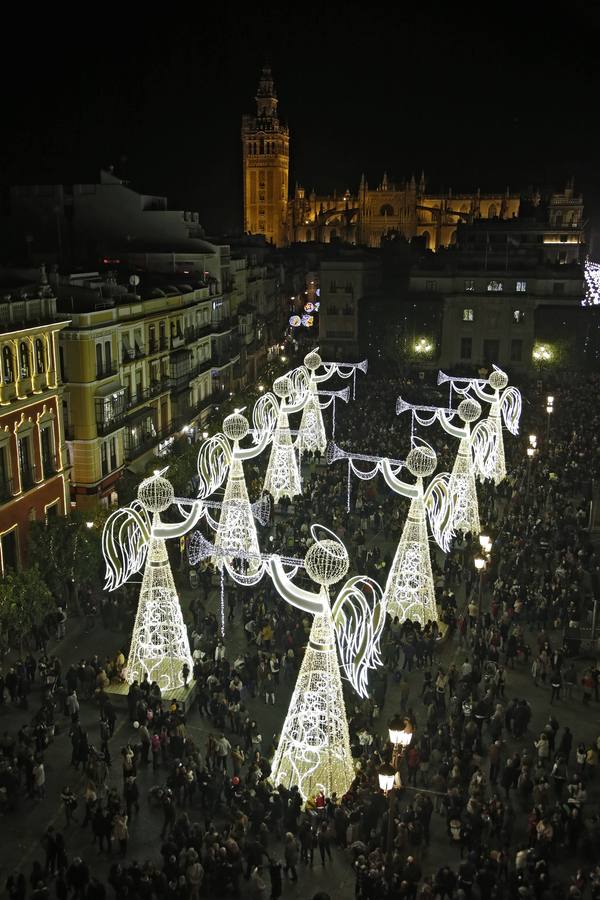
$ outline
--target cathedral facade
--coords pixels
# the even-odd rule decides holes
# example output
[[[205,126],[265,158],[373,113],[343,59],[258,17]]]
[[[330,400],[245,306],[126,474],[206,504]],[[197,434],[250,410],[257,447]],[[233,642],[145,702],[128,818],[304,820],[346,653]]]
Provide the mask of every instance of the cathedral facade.
[[[342,195],[318,195],[297,185],[292,199],[288,195],[289,161],[289,129],[279,121],[277,108],[278,102],[270,69],[266,66],[262,71],[256,96],[257,114],[243,116],[242,127],[244,203],[244,229],[246,233],[262,234],[277,247],[299,242],[327,243],[337,241],[377,248],[387,236],[400,235],[409,240],[419,236],[430,250],[451,245],[455,241],[458,224],[480,218],[509,219],[519,214],[520,197],[508,192],[482,195],[478,189],[468,193],[454,194],[451,190],[441,193],[428,192],[424,174],[417,183],[414,177],[398,184],[389,181],[385,173],[377,188],[370,188],[363,174],[356,194],[348,190]]]

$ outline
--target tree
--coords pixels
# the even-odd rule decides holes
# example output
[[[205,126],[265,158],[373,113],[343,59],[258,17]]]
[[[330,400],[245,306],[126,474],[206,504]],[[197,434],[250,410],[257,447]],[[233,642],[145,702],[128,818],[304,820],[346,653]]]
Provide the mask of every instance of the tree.
[[[16,572],[9,571],[0,582],[0,638],[3,648],[18,646],[21,653],[24,641],[30,634],[34,625],[41,626],[48,615],[56,610],[56,603],[37,565],[33,565]]]
[[[54,518],[46,522],[32,523],[29,533],[28,558],[34,563],[43,564],[44,580],[58,601],[66,600],[65,591],[74,591],[76,600],[78,590],[83,586],[88,585],[93,588],[99,585],[102,558],[101,543],[101,527],[87,527],[85,517],[77,514],[67,518]]]

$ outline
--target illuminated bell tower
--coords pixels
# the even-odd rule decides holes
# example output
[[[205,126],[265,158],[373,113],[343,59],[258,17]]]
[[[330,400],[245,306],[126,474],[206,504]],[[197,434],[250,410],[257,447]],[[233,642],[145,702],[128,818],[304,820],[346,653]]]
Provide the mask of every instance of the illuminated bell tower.
[[[242,122],[244,204],[244,232],[262,234],[277,247],[286,244],[286,226],[288,195],[289,149],[289,129],[280,123],[277,113],[278,103],[270,68],[263,67],[256,96],[257,116],[243,115]]]

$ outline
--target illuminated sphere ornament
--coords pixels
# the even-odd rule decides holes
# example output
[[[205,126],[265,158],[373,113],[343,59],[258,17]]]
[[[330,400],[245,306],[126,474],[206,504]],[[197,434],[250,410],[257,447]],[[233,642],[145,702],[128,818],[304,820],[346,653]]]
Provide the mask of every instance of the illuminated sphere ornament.
[[[497,391],[502,390],[507,386],[508,382],[508,377],[506,373],[500,370],[495,370],[488,376],[488,382],[492,388]]]
[[[322,364],[322,360],[319,354],[315,351],[311,351],[305,356],[304,360],[304,364],[309,371],[314,371],[319,368]]]
[[[231,441],[241,441],[249,432],[250,428],[248,420],[244,416],[239,413],[235,413],[226,417],[223,421],[223,432]]]
[[[480,416],[482,411],[481,406],[478,402],[470,398],[466,398],[458,405],[458,414],[462,421],[466,423],[470,423],[476,421]]]
[[[288,375],[283,375],[274,380],[273,387],[274,393],[281,399],[289,396],[292,392],[292,382]]]
[[[306,572],[315,583],[325,586],[329,586],[341,580],[347,574],[349,567],[349,559],[345,546],[338,540],[323,539],[310,546],[306,554],[305,561]]]
[[[434,472],[437,465],[437,458],[433,449],[427,445],[413,447],[407,456],[406,465],[411,474],[421,478],[429,476]]]
[[[149,512],[156,513],[166,510],[172,505],[174,498],[174,491],[172,486],[168,480],[164,478],[160,473],[141,482],[138,488],[138,498],[140,502]]]

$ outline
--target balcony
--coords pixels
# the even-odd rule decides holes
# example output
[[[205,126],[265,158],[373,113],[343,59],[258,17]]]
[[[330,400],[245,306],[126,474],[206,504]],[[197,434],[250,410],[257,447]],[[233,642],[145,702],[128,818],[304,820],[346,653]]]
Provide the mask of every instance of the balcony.
[[[172,391],[176,391],[188,387],[191,380],[199,375],[208,371],[212,368],[212,357],[202,361],[195,366],[183,369],[171,367],[171,375],[169,379],[169,384]]]
[[[170,341],[170,349],[177,349],[183,347],[185,343],[184,335],[180,332],[178,332],[171,336]]]
[[[191,326],[185,329],[185,343],[189,344],[201,338],[210,335],[212,328],[210,323],[203,326]]]
[[[38,481],[38,470],[36,466],[30,466],[20,469],[21,485],[23,491],[28,491],[37,485]]]
[[[56,455],[52,455],[48,456],[43,456],[42,461],[42,465],[43,479],[45,480],[54,476],[59,470],[59,462]]]
[[[125,397],[125,409],[128,411],[144,403],[148,400],[168,390],[170,385],[168,379],[164,379],[166,380],[153,382],[148,388],[136,390],[130,397]]]
[[[223,334],[231,331],[236,323],[236,317],[229,317],[216,322],[212,322],[211,327],[211,332],[214,334]]]
[[[135,348],[128,347],[125,345],[122,346],[122,360],[124,364],[134,360],[143,358],[147,355],[144,347],[136,344]]]
[[[110,365],[101,367],[99,366],[96,367],[96,380],[100,380],[117,375],[117,369],[115,365],[111,363]]]
[[[125,413],[120,413],[122,414],[114,415],[108,420],[97,420],[96,422],[97,432],[98,436],[105,436],[117,430],[123,426],[125,419]]]
[[[165,336],[158,339],[150,339],[148,346],[148,354],[151,355],[168,349],[168,342]]]

